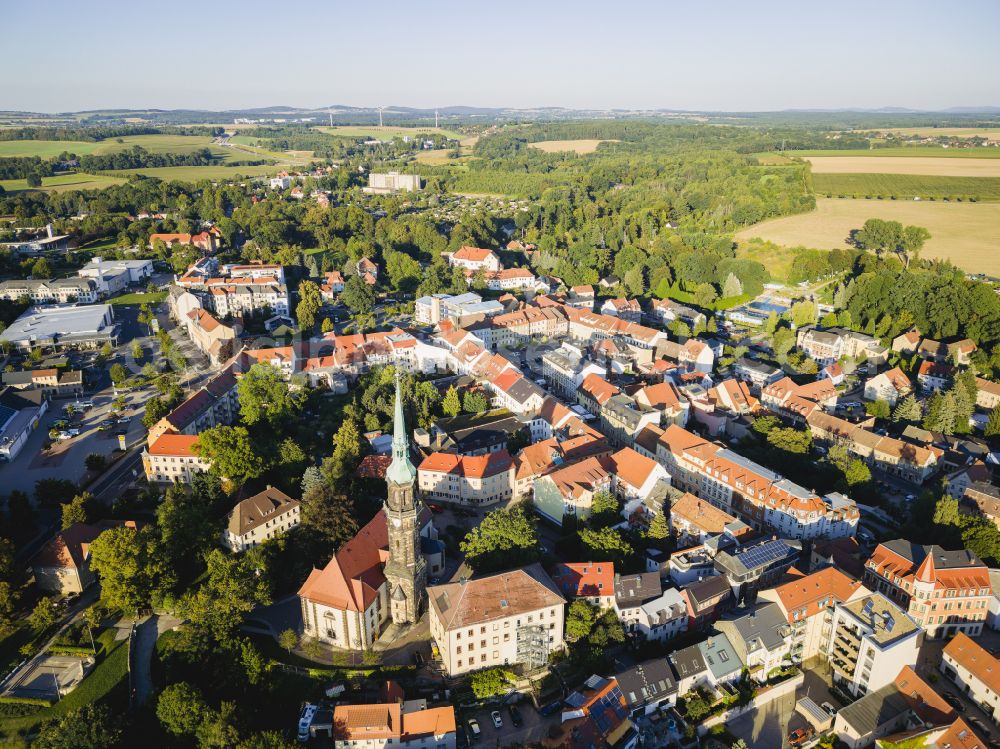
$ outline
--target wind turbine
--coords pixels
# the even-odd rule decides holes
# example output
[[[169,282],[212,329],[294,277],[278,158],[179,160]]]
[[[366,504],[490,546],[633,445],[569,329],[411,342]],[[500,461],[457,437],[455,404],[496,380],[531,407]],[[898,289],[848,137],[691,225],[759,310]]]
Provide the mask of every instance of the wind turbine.
[[[379,128],[383,128],[383,114],[382,114],[385,107],[383,106],[382,106],[377,107],[377,108],[379,116]]]

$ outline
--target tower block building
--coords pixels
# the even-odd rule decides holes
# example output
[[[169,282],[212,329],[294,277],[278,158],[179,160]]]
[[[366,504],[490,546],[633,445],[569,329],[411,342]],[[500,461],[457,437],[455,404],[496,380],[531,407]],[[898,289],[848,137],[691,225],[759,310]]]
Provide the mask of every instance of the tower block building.
[[[426,605],[426,562],[421,552],[419,516],[422,504],[416,494],[417,471],[410,460],[408,440],[402,406],[399,375],[397,371],[392,452],[392,460],[386,472],[387,498],[383,511],[386,517],[389,545],[389,553],[384,572],[390,594],[390,613],[393,624],[402,625],[417,623]]]

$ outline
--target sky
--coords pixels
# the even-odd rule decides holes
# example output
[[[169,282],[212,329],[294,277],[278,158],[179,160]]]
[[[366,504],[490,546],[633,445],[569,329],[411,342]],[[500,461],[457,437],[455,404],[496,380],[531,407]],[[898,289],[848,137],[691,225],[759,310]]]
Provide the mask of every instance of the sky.
[[[283,105],[312,108],[333,105],[439,107],[455,105],[522,108],[543,107],[763,111],[794,108],[878,108],[890,106],[932,110],[958,106],[1000,106],[1000,0],[881,0],[824,2],[764,0],[544,0],[379,2],[328,0],[214,2],[210,0],[89,0],[3,0],[0,78],[0,110],[59,112],[107,108],[230,109]]]

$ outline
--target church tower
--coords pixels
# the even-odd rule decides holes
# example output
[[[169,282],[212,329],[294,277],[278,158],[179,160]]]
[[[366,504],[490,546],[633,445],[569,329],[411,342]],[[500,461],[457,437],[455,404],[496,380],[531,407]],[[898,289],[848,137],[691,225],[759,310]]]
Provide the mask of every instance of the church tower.
[[[390,613],[394,624],[412,624],[418,621],[422,613],[426,596],[426,563],[421,553],[419,517],[421,504],[416,496],[417,472],[409,458],[409,449],[401,399],[399,373],[397,369],[396,384],[392,460],[386,474],[388,492],[384,510],[387,522],[389,547],[389,557],[384,569],[390,597]]]

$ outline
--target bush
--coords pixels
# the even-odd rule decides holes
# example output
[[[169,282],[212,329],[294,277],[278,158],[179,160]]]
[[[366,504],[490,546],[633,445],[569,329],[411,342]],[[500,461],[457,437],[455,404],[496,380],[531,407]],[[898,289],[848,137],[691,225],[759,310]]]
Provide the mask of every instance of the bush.
[[[49,707],[54,703],[50,700],[42,698],[21,697],[6,695],[0,697],[0,704],[9,705],[21,705],[41,707]]]

